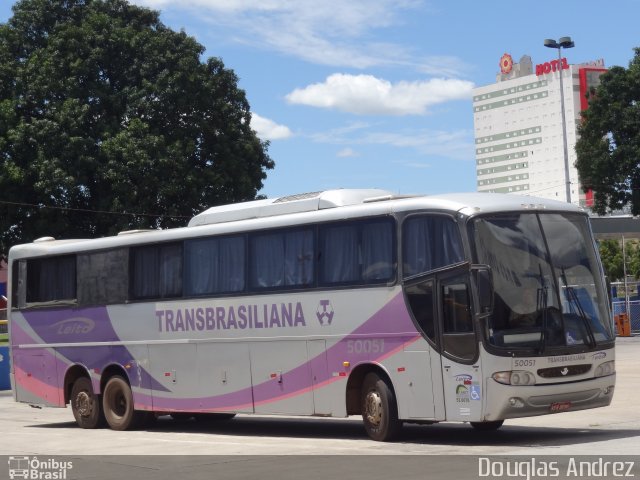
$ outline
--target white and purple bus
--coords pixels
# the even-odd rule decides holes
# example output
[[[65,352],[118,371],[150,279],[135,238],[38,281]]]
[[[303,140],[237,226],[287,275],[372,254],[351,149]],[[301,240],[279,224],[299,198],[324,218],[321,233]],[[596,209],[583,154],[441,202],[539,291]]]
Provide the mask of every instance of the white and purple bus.
[[[400,197],[382,190],[334,190],[211,208],[193,218],[187,227],[168,230],[124,232],[117,236],[90,240],[57,240],[47,237],[10,249],[9,261],[11,376],[16,402],[71,408],[79,427],[96,428],[106,423],[115,430],[125,430],[160,415],[230,419],[236,414],[264,414],[337,416],[362,415],[367,433],[375,440],[392,440],[404,422],[431,423],[446,421],[467,422],[480,430],[498,429],[506,419],[600,407],[610,404],[615,386],[614,335],[601,266],[585,212],[569,204],[513,195],[475,194]]]

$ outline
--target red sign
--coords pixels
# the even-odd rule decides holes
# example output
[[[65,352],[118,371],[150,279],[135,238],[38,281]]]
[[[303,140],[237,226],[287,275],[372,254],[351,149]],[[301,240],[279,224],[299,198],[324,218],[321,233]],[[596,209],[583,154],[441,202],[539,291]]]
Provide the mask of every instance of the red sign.
[[[501,57],[500,63],[501,73],[503,74],[507,74],[511,72],[513,65],[513,60],[510,54],[506,53]]]
[[[569,69],[569,65],[566,58],[562,58],[561,60],[554,60],[550,62],[544,62],[546,63],[536,65],[536,75],[538,76],[561,70]]]

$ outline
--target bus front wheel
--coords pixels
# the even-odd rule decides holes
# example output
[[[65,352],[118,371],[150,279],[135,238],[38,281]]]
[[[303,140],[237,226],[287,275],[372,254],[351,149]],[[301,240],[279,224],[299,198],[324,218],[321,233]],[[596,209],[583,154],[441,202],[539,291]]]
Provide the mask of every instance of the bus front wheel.
[[[392,389],[386,380],[374,373],[370,373],[366,375],[363,383],[361,408],[364,425],[368,435],[374,440],[379,441],[389,441],[395,438],[398,434],[402,426],[402,422],[398,419],[397,406],[395,395]]]
[[[139,424],[145,412],[135,412],[132,391],[127,381],[122,376],[113,376],[107,382],[103,392],[103,407],[105,419],[110,427],[114,430],[126,430],[134,428]]]
[[[86,377],[79,377],[73,384],[70,401],[74,417],[77,423],[81,428],[88,429],[94,429],[103,426],[105,419],[99,397],[94,394],[92,384],[90,379]]]

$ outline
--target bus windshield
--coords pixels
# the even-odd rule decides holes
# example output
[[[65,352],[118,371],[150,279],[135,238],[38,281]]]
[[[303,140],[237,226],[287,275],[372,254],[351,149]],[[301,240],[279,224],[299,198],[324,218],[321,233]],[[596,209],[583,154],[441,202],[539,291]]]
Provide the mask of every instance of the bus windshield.
[[[473,224],[478,263],[490,265],[493,273],[494,291],[494,307],[486,333],[488,343],[497,347],[534,349],[542,354],[548,348],[558,348],[575,346],[595,348],[600,343],[612,341],[614,337],[598,261],[586,217],[582,215],[557,213],[515,213],[487,216],[476,219]]]

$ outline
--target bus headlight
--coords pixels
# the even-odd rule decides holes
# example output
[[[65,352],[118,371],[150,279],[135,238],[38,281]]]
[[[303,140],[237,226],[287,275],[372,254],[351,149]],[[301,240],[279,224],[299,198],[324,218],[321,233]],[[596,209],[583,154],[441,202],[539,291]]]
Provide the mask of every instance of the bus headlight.
[[[492,377],[496,382],[507,385],[526,386],[535,385],[536,382],[535,377],[533,374],[527,371],[504,371],[500,372],[497,372],[492,375]]]
[[[601,377],[611,375],[615,373],[615,361],[609,361],[601,364],[596,368],[595,373],[595,377]]]

